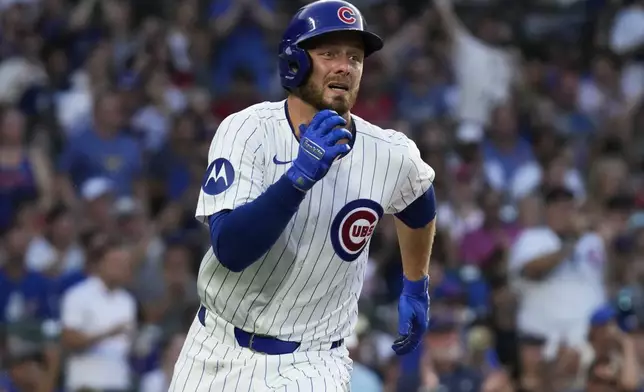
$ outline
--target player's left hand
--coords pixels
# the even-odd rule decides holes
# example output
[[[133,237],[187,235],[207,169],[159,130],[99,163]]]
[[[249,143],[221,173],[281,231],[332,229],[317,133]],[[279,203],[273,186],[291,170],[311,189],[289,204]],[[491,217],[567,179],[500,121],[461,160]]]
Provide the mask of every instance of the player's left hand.
[[[403,276],[403,289],[399,300],[398,309],[399,324],[398,329],[399,336],[393,343],[392,348],[397,355],[403,355],[411,352],[419,345],[429,324],[429,316],[430,300],[428,291],[429,287],[429,277],[425,276],[422,280],[412,281]]]

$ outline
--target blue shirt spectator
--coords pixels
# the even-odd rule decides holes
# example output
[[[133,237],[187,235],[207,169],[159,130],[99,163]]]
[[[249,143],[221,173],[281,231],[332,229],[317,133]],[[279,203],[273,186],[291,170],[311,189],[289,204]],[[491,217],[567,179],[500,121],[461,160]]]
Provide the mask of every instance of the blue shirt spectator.
[[[398,116],[405,119],[413,125],[418,125],[424,122],[440,118],[448,113],[447,97],[448,87],[436,73],[436,68],[433,62],[429,57],[425,56],[416,55],[416,57],[410,60],[409,73],[406,82],[401,85],[397,93],[396,107]]]
[[[78,187],[88,179],[94,177],[105,177],[113,181],[118,195],[132,195],[134,182],[138,179],[142,172],[142,166],[141,147],[135,139],[123,133],[122,128],[121,104],[117,95],[107,95],[97,101],[94,127],[70,139],[59,161],[59,170],[66,175],[73,185]]]
[[[7,232],[4,239],[6,260],[0,270],[0,323],[20,322],[27,320],[43,320],[51,317],[50,296],[50,281],[45,277],[35,272],[28,270],[25,264],[25,255],[30,239],[29,231],[20,226],[16,225]]]
[[[121,195],[128,195],[132,193],[133,181],[137,179],[141,172],[142,166],[139,146],[134,138],[124,135],[117,135],[110,139],[103,138],[93,130],[88,130],[70,140],[60,160],[59,167],[62,172],[68,174],[74,185],[79,186],[87,180],[93,177],[106,177],[114,182],[117,192]]]
[[[52,317],[49,293],[50,283],[48,279],[42,275],[31,271],[24,271],[21,277],[11,277],[6,268],[0,269],[0,321],[4,322],[21,321],[27,319],[43,320]]]
[[[214,90],[219,94],[226,94],[230,89],[233,76],[239,68],[243,68],[254,76],[257,89],[265,94],[269,91],[273,68],[271,52],[267,48],[265,29],[270,27],[273,22],[276,4],[275,0],[247,0],[243,1],[223,0],[213,0],[210,7],[210,18],[215,28],[215,35],[218,40],[218,54],[213,66],[213,76]]]

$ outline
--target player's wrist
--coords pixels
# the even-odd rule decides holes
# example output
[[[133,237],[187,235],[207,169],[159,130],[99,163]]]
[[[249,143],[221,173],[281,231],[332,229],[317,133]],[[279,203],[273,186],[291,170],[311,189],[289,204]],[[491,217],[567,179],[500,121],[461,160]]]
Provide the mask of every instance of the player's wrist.
[[[314,180],[307,176],[300,170],[294,166],[293,166],[287,170],[285,174],[286,178],[288,178],[291,183],[293,187],[302,192],[306,192],[310,190],[316,182]]]
[[[409,295],[424,295],[428,294],[430,280],[428,274],[419,279],[413,279],[415,280],[410,279],[403,275],[403,288],[402,293]]]

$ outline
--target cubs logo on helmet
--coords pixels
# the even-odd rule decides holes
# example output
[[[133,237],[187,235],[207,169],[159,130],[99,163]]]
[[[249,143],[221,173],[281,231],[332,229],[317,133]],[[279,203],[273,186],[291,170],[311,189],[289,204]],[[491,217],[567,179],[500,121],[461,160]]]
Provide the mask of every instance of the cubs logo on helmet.
[[[338,18],[343,22],[347,24],[353,24],[357,21],[354,10],[352,8],[345,6],[343,6],[338,9]]]
[[[280,81],[283,87],[289,90],[299,87],[305,82],[311,70],[311,60],[307,52],[300,46],[306,41],[319,36],[340,31],[352,31],[363,39],[365,58],[383,48],[383,40],[373,32],[368,31],[366,22],[357,8],[348,2],[340,0],[319,0],[302,7],[292,18],[283,35],[278,49]]]
[[[344,261],[351,262],[357,259],[365,248],[369,241],[378,223],[384,212],[382,207],[377,202],[367,199],[359,199],[351,202],[344,206],[337,214],[333,220],[330,233],[332,245],[337,255]]]

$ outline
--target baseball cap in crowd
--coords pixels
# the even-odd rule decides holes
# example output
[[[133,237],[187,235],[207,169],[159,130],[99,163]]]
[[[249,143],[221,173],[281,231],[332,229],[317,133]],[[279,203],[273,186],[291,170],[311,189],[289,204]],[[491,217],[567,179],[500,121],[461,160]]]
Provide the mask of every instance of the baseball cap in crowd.
[[[89,201],[93,201],[97,199],[106,195],[111,194],[114,189],[113,183],[110,179],[102,177],[94,177],[84,182],[81,188],[81,195],[84,200]]]
[[[590,320],[590,325],[593,327],[599,327],[604,326],[611,322],[615,320],[617,313],[613,306],[609,305],[603,305],[592,313]]]

